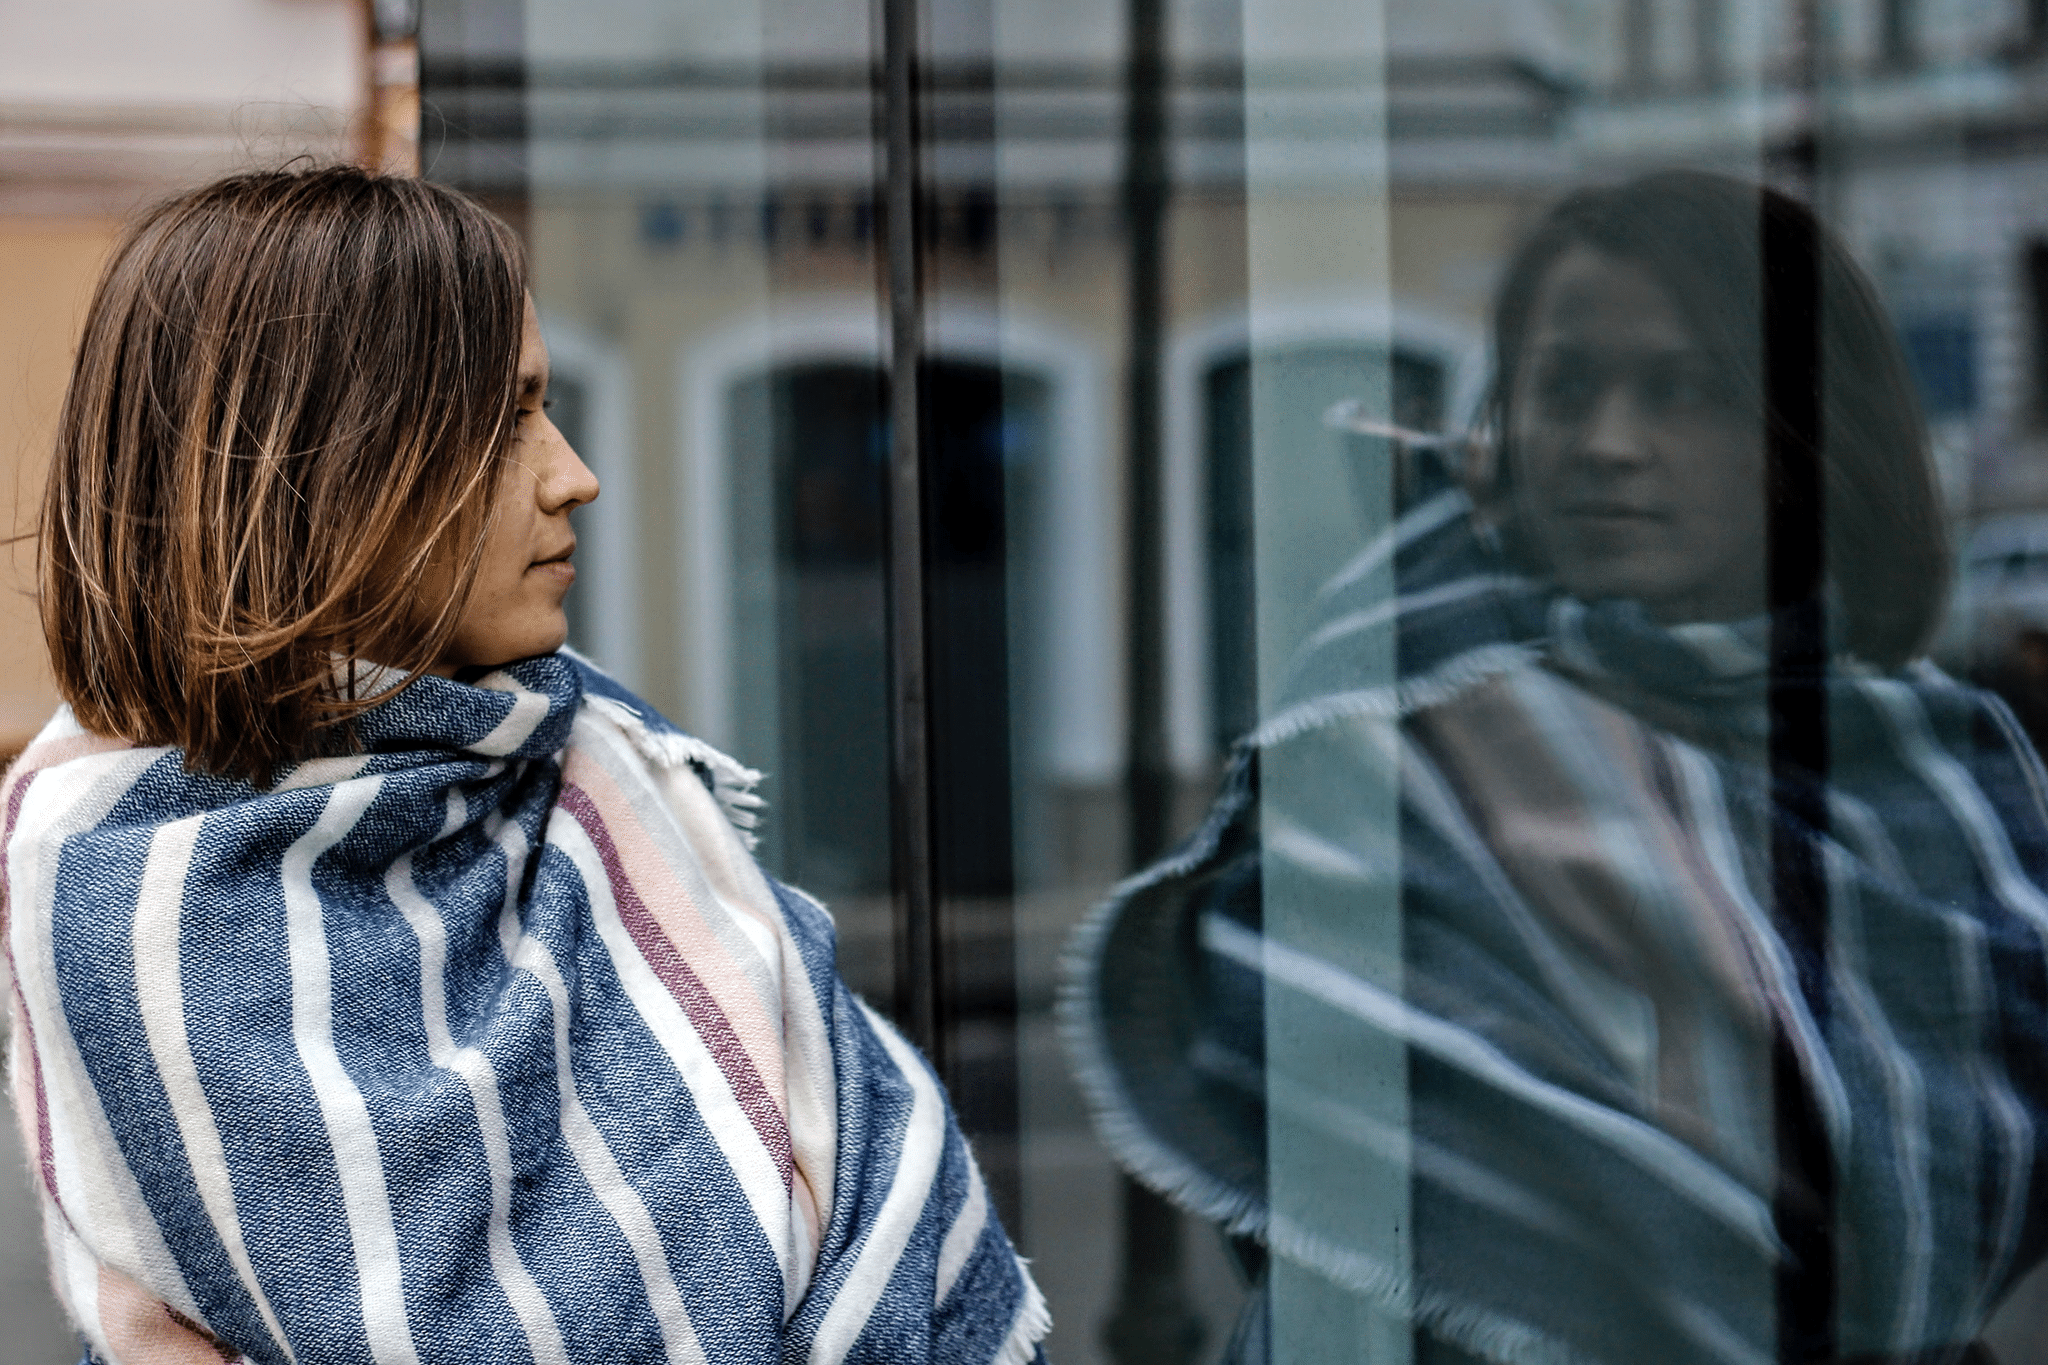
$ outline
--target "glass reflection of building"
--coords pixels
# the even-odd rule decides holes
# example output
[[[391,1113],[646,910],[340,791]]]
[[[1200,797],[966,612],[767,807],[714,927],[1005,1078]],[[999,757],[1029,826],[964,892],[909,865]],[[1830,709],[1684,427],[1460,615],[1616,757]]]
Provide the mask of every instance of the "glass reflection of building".
[[[1568,186],[1673,163],[1721,169],[1808,192],[1880,279],[1921,387],[1958,525],[2047,505],[2038,394],[2048,316],[2048,164],[2038,152],[2044,11],[2020,4],[1596,0],[1394,3],[1370,11],[1303,0],[1168,4],[1165,45],[1168,168],[1156,508],[1162,587],[1154,641],[1133,641],[1126,366],[1128,42],[1119,7],[1036,3],[924,7],[925,388],[932,464],[937,822],[960,1038],[954,1078],[1055,1300],[1061,1358],[1086,1358],[1116,1278],[1113,1181],[1088,1139],[1050,1044],[1051,973],[1064,929],[1127,863],[1124,808],[1139,648],[1159,650],[1157,713],[1186,823],[1304,630],[1313,589],[1353,551],[1375,515],[1321,418],[1349,398],[1417,430],[1462,429],[1488,383],[1484,336],[1496,271],[1526,225]],[[530,236],[569,429],[610,490],[592,514],[593,570],[578,587],[578,640],[691,726],[773,774],[768,860],[838,908],[847,974],[880,999],[891,994],[885,482],[890,444],[875,72],[883,54],[866,8],[809,0],[690,11],[624,0],[592,5],[426,0],[422,21],[427,170],[510,204]],[[1190,1236],[1183,1276],[1217,1346],[1233,1281],[1202,1235]],[[1966,571],[1962,593],[2003,622],[2014,594]],[[1945,656],[1976,669],[1975,641],[1951,631]]]
[[[1229,630],[1232,467],[1248,405],[1250,337],[1284,365],[1303,412],[1389,384],[1397,417],[1425,430],[1467,419],[1485,382],[1482,334],[1494,271],[1518,229],[1565,186],[1674,162],[1784,179],[1805,174],[1791,150],[1813,119],[1822,139],[1812,188],[1885,286],[1942,446],[1959,516],[2032,504],[2037,399],[2048,186],[2027,146],[2033,12],[2023,5],[1862,4],[1831,11],[1816,90],[1795,89],[1801,5],[1616,0],[1600,3],[1390,5],[1384,15],[1384,83],[1363,95],[1341,91],[1311,53],[1259,85],[1261,132],[1295,164],[1281,193],[1299,245],[1378,235],[1385,280],[1332,282],[1312,249],[1277,253],[1290,278],[1247,279],[1244,6],[1185,6],[1170,14],[1172,194],[1164,377],[1169,481],[1196,515],[1168,537],[1208,569],[1173,583],[1175,756],[1193,773],[1247,714],[1241,652],[1215,644]],[[679,17],[623,2],[558,19],[551,10],[426,5],[431,173],[523,200],[555,323],[577,354],[571,382],[613,384],[631,414],[608,418],[647,536],[701,483],[741,517],[744,426],[773,428],[789,445],[770,500],[796,498],[777,556],[816,556],[816,518],[854,518],[843,475],[801,463],[844,461],[884,403],[830,392],[882,367],[869,23],[841,5],[771,5],[739,22]],[[934,361],[986,369],[1010,468],[1065,458],[1037,491],[1091,503],[1093,554],[1119,524],[1108,457],[1116,448],[1121,281],[1121,18],[1112,8],[1033,5],[974,21],[936,7],[929,99]],[[748,612],[713,588],[746,589],[745,551],[706,549],[739,529],[718,523],[685,563],[619,556],[629,599],[630,632],[591,614],[588,638],[611,629],[646,683],[712,733],[780,745],[781,727],[741,720],[769,704],[734,683],[754,665],[714,648]],[[1119,761],[1113,603],[1070,615],[1047,663],[1079,708],[1039,741],[1039,766],[1064,790],[1111,784]],[[1373,223],[1333,191],[1383,118],[1387,204]],[[739,413],[766,405],[839,436],[833,454]],[[1023,453],[1024,431],[1057,431],[1042,451]]]

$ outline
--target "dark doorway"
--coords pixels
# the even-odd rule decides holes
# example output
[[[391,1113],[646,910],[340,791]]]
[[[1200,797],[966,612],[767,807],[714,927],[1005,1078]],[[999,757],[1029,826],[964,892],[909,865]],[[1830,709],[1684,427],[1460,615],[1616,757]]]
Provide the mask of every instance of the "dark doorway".
[[[821,363],[780,368],[736,383],[730,405],[736,587],[736,717],[740,736],[776,737],[763,858],[777,874],[826,895],[882,893],[889,888],[888,732],[883,563],[888,449],[888,387],[879,369],[863,364]],[[934,757],[947,801],[937,813],[940,886],[962,896],[1005,896],[1012,883],[1010,660],[1012,606],[1007,588],[1006,527],[1017,522],[1011,503],[1028,481],[1048,396],[1045,382],[982,365],[941,362],[928,366],[924,383],[937,471],[927,532],[933,661]]]

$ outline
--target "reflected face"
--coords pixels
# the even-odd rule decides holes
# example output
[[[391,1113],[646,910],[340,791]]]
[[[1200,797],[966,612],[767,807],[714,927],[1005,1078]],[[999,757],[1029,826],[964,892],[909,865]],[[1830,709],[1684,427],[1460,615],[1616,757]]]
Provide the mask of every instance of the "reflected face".
[[[453,635],[432,671],[446,676],[468,666],[494,666],[557,650],[567,640],[567,621],[561,605],[577,573],[570,559],[577,543],[568,514],[598,496],[598,482],[548,417],[544,404],[549,381],[549,359],[532,302],[528,299],[515,391],[506,398],[516,409],[514,435],[496,476],[494,513],[471,596]]]
[[[1578,245],[1557,258],[1539,288],[1509,406],[1516,515],[1567,592],[1584,600],[1638,599],[1663,623],[1737,619],[1765,609],[1764,443],[1760,415],[1699,345],[1668,293],[1645,267]]]

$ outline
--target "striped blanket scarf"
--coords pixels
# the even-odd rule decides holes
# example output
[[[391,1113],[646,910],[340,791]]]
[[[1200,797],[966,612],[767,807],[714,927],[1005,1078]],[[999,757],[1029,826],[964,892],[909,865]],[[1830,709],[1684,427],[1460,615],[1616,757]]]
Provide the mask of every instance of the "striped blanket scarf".
[[[1029,1362],[1050,1324],[1042,1298],[997,1222],[973,1157],[927,1064],[836,977],[832,923],[819,905],[763,876],[749,853],[754,773],[672,727],[579,659],[532,659],[469,683],[426,676],[360,721],[361,754],[302,763],[267,791],[183,770],[180,751],[136,747],[85,732],[60,711],[1,787],[8,961],[13,978],[12,1093],[42,1197],[53,1280],[96,1362],[119,1365],[471,1362]]]
[[[1240,749],[1211,817],[1185,847],[1120,888],[1076,938],[1062,1002],[1067,1032],[1106,1137],[1132,1172],[1193,1211],[1264,1244],[1272,1269],[1412,1327],[1418,1360],[1728,1364],[1782,1359],[1776,1299],[1788,1256],[1773,1202],[1815,1194],[1782,1185],[1774,1133],[1774,1045],[1787,1044],[1832,1172],[1834,1341],[1820,1353],[1847,1359],[1959,1359],[2012,1282],[2042,1256],[2048,1215],[2037,1177],[2048,1123],[2048,817],[2041,764],[2000,703],[1921,664],[1884,672],[1844,657],[1795,685],[1824,689],[1831,749],[1824,774],[1770,763],[1768,622],[1660,628],[1629,603],[1579,604],[1515,573],[1453,491],[1415,508],[1328,586],[1284,698]],[[1773,846],[1806,848],[1824,871],[1825,951],[1787,934],[1773,901]],[[1310,1330],[1260,1308],[1241,1323],[1235,1358],[1256,1361],[1281,1330]]]

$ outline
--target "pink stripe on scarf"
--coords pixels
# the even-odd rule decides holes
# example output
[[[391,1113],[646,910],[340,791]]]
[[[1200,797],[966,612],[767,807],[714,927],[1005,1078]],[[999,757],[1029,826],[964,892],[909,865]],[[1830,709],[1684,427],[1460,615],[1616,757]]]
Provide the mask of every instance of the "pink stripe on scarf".
[[[754,923],[764,923],[750,908],[720,898],[694,839],[672,840],[682,858],[695,860],[700,877],[694,882],[680,875],[659,838],[640,818],[637,808],[605,766],[572,751],[565,764],[566,781],[579,785],[599,810],[609,814],[608,828],[628,875],[660,930],[699,974],[784,1116],[787,1112],[780,998],[764,998],[753,976],[735,958],[738,953],[757,951],[750,938],[737,948],[714,927],[712,916],[742,909]],[[779,935],[780,924],[763,924],[764,928]]]
[[[119,1365],[218,1365],[243,1359],[238,1353],[217,1339],[196,1322],[155,1299],[131,1279],[102,1265],[98,1269],[98,1305],[101,1330]]]
[[[26,792],[40,770],[31,768],[14,772],[5,810],[4,828],[0,828],[0,953],[4,953],[27,1049],[32,1088],[38,1170],[51,1200],[62,1210],[55,1179],[53,1145],[44,1075],[36,1035],[20,985],[20,975],[12,953],[8,910],[9,900],[4,874],[4,860],[11,843]]]
[[[786,1186],[794,1181],[793,1149],[786,1121],[723,1010],[645,905],[627,875],[619,851],[594,801],[582,787],[565,781],[558,802],[585,828],[598,852],[610,882],[621,919],[646,961],[691,1021],[774,1160]]]

